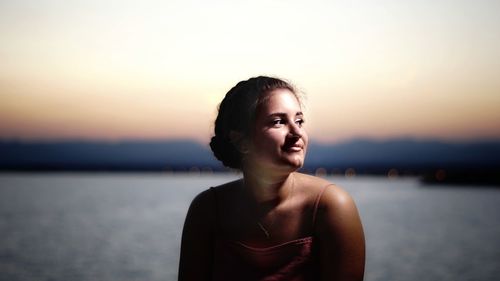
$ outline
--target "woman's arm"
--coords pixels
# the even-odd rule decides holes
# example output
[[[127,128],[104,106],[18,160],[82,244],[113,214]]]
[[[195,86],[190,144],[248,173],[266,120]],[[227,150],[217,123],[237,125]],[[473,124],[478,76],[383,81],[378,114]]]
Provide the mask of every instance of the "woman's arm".
[[[320,202],[320,207],[316,224],[318,233],[319,243],[321,274],[321,280],[354,281],[358,281],[363,280],[365,261],[365,243],[363,230],[357,209],[352,199],[349,194],[338,187],[334,186],[329,186],[325,191]]]
[[[209,190],[200,193],[191,204],[187,214],[183,229],[179,267],[178,281],[184,281],[211,280],[212,274],[213,244],[213,233],[215,218],[215,209],[213,197]]]

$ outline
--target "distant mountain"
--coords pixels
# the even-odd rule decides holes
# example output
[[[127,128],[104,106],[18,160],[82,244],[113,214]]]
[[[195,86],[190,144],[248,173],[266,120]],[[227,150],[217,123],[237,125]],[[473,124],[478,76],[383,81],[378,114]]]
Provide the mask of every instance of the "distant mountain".
[[[188,170],[194,167],[216,170],[225,170],[213,156],[208,146],[189,140],[141,141],[108,142],[84,141],[29,142],[2,140],[0,144],[0,170],[167,170]],[[498,171],[500,166],[500,141],[483,141],[464,143],[450,143],[431,140],[394,139],[385,141],[358,140],[337,144],[328,144],[310,143],[305,169],[312,171],[322,166],[325,170],[354,168],[360,171],[379,173],[391,168],[421,171],[427,169],[445,168],[462,169],[486,169]]]
[[[208,148],[190,140],[169,140],[165,141],[132,141],[112,142],[80,141],[34,142],[0,141],[0,169],[9,170],[30,170],[149,170],[163,170],[167,169],[184,170],[194,167],[211,167],[219,169],[223,167],[215,161]]]
[[[432,140],[394,139],[385,141],[363,140],[355,140],[335,145],[310,144],[309,148],[311,152],[308,157],[308,162],[312,165],[341,166],[349,165],[356,166],[362,165],[365,166],[399,166],[422,167],[428,166],[461,167],[500,167],[500,141],[482,141],[463,143],[455,143]]]

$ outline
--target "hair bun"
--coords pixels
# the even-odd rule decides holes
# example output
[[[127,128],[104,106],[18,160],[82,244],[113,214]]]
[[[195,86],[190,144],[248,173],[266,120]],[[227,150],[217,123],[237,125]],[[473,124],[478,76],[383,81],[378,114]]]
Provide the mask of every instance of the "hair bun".
[[[241,169],[240,155],[239,151],[237,151],[233,144],[227,139],[216,135],[211,138],[210,147],[214,154],[217,159],[222,162],[224,166],[236,169]]]

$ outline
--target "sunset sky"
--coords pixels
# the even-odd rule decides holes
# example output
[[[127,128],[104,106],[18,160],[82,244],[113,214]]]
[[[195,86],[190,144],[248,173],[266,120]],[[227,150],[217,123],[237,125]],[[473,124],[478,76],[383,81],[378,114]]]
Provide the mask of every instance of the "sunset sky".
[[[237,1],[128,1],[86,0],[64,1],[34,0],[0,0],[0,139],[52,140],[57,139],[84,139],[101,140],[190,138],[206,143],[213,129],[217,105],[229,89],[240,80],[259,75],[271,75],[287,78],[307,94],[306,125],[311,139],[321,142],[337,142],[357,138],[385,139],[395,137],[431,138],[446,140],[500,139],[500,1],[429,1]]]

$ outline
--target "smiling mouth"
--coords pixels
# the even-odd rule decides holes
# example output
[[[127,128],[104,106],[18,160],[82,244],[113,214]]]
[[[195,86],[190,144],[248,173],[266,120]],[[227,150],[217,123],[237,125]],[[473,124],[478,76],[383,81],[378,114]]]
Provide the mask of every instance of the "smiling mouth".
[[[292,145],[290,146],[285,146],[281,149],[288,152],[299,152],[303,150],[303,147],[300,145]]]

